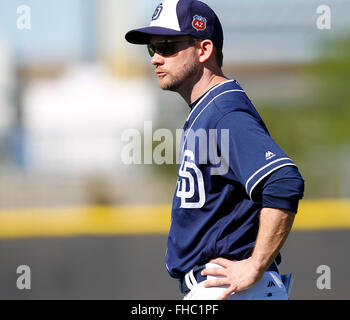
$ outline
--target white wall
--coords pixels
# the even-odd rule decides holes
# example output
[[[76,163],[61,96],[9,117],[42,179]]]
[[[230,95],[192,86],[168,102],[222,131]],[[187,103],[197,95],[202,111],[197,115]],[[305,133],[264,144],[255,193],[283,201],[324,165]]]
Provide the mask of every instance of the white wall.
[[[24,122],[26,138],[26,158],[29,169],[41,172],[68,172],[73,173],[96,172],[107,172],[126,169],[121,162],[121,137],[123,129],[136,128],[143,128],[143,120],[150,120],[155,118],[156,99],[152,89],[144,79],[119,79],[111,76],[106,68],[101,64],[84,64],[70,66],[60,78],[49,81],[38,81],[30,85],[25,92],[23,101],[24,109]]]

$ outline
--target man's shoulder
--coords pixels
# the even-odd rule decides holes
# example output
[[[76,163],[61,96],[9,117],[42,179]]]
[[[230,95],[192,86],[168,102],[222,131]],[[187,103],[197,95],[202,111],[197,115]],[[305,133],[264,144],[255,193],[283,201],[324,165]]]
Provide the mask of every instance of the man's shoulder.
[[[220,96],[227,93],[240,92],[244,92],[244,90],[237,80],[235,79],[230,79],[225,81],[224,81],[216,85],[212,88],[209,91],[211,96]]]
[[[223,114],[237,110],[246,109],[251,109],[252,104],[243,88],[237,81],[233,79],[224,83],[213,90],[208,98],[213,102],[220,113]]]
[[[198,103],[188,118],[191,124],[191,127],[216,127],[219,121],[227,115],[242,111],[248,114],[252,115],[256,118],[260,118],[254,106],[239,83],[234,79],[220,83],[211,89],[207,93]]]

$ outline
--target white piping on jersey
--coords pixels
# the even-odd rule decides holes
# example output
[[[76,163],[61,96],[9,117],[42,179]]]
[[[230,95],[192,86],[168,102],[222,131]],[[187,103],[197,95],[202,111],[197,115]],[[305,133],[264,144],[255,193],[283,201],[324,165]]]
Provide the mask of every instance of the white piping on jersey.
[[[235,81],[234,79],[230,79],[230,80],[225,81],[221,83],[220,83],[209,90],[200,100],[196,105],[191,111],[186,120],[187,122],[188,120],[192,114],[193,112],[201,103],[207,96],[210,92],[217,88],[226,83]]]
[[[252,194],[254,189],[259,183],[259,182],[271,173],[280,168],[288,166],[295,166],[296,168],[296,164],[292,163],[284,163],[279,166],[272,169],[267,173],[265,174],[256,182],[254,184],[250,190],[249,196],[251,200],[252,198]]]
[[[249,194],[251,200],[252,196],[252,193],[254,189],[259,183],[262,180],[268,175],[278,169],[285,166],[297,166],[293,163],[287,163],[283,164],[272,169],[264,175],[253,185]]]
[[[197,119],[202,113],[209,105],[210,104],[217,98],[222,95],[229,92],[236,92],[236,91],[240,92],[244,92],[244,90],[238,89],[234,89],[232,90],[228,90],[221,93],[216,96],[211,100],[208,103],[200,112],[196,117],[191,124],[191,126],[186,130],[187,132],[183,140],[183,143],[180,154],[182,154],[187,137],[190,130]],[[234,80],[230,80],[228,81],[232,81]],[[200,102],[197,104],[198,105]]]
[[[273,161],[262,167],[254,173],[251,176],[247,181],[245,187],[247,191],[247,189],[248,183],[261,171],[273,164],[277,162],[285,160],[288,160],[293,161],[287,157],[284,158],[281,158]]]

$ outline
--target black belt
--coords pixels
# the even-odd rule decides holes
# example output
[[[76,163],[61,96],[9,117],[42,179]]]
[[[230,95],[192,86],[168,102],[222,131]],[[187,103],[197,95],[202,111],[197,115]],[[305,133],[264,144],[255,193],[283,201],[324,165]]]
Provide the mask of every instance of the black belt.
[[[203,265],[196,266],[192,269],[194,278],[196,279],[197,283],[199,283],[206,280],[206,276],[202,276],[201,273],[202,270],[206,268],[204,263]],[[185,277],[181,277],[183,278],[179,279],[179,284],[180,290],[183,294],[187,294],[190,290],[187,285],[185,279]],[[276,262],[274,261],[266,271],[274,271],[278,273],[279,273],[279,269]]]

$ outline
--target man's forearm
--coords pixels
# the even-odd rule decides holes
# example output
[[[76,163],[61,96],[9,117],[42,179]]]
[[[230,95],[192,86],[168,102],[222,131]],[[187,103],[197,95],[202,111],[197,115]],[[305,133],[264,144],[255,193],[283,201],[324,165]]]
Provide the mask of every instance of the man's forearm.
[[[284,210],[269,208],[263,208],[260,213],[260,219],[258,235],[256,241],[256,243],[251,258],[259,272],[264,272],[272,263],[285,242],[292,227],[295,215],[295,213]]]

